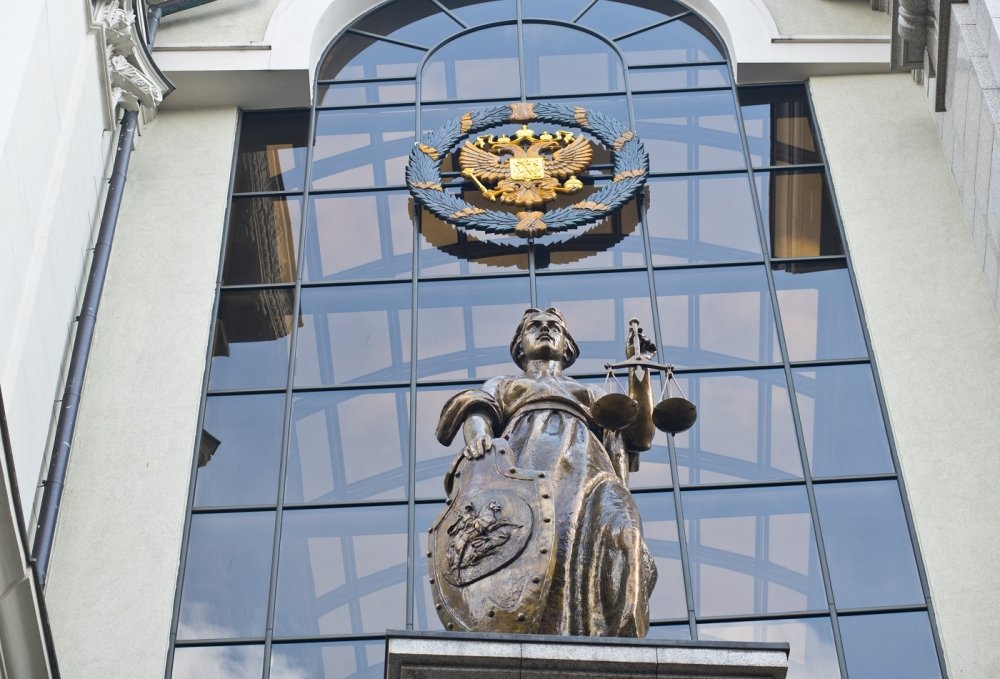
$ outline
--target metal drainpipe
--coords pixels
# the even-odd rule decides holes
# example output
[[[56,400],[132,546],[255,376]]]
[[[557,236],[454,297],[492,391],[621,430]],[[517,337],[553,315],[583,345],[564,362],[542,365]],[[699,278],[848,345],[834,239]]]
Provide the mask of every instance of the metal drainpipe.
[[[138,112],[126,111],[122,117],[115,158],[89,275],[76,330],[64,394],[62,400],[33,543],[31,560],[34,564],[40,586],[45,586],[57,520],[79,408],[79,404],[94,334],[98,309],[108,269],[112,243],[117,223],[138,121]],[[153,45],[161,16],[174,13],[215,0],[168,0],[151,8],[148,23],[148,44]]]

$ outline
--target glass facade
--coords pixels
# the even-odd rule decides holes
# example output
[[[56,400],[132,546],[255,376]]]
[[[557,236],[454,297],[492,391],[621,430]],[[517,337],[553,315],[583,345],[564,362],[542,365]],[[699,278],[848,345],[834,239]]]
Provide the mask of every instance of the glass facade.
[[[507,345],[525,307],[559,306],[583,353],[570,372],[579,379],[603,381],[603,363],[622,358],[627,319],[639,316],[701,415],[697,425],[676,437],[659,434],[630,480],[660,577],[651,598],[652,638],[789,642],[792,677],[942,676],[926,590],[821,148],[803,85],[737,88],[719,38],[682,4],[664,0],[397,0],[362,17],[333,44],[320,64],[313,110],[244,113],[235,161],[231,204],[179,592],[169,676],[381,678],[385,629],[440,629],[427,582],[427,528],[444,505],[443,474],[461,443],[445,449],[432,436],[441,406],[453,392],[514,369]],[[408,153],[421,134],[478,107],[518,100],[570,102],[624,121],[644,140],[652,170],[645,190],[613,217],[578,232],[494,243],[454,229],[414,205],[403,182]],[[442,166],[445,189],[481,205],[477,191],[447,159]],[[597,146],[582,196],[610,181],[610,155]]]

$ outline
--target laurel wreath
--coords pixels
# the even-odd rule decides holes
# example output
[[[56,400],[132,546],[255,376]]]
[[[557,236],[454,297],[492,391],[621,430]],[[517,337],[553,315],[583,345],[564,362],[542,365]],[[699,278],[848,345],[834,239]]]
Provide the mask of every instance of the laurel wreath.
[[[406,173],[407,184],[414,198],[438,218],[462,230],[471,230],[490,235],[518,235],[530,238],[548,233],[558,233],[597,222],[621,207],[643,188],[648,172],[648,156],[639,138],[623,123],[597,112],[591,112],[584,108],[552,103],[515,103],[470,111],[425,135],[410,153]],[[456,149],[468,136],[496,126],[511,123],[528,123],[534,121],[577,127],[592,135],[611,151],[613,162],[613,177],[611,182],[583,201],[545,212],[524,212],[514,213],[475,207],[460,197],[444,191],[440,170],[442,160]]]

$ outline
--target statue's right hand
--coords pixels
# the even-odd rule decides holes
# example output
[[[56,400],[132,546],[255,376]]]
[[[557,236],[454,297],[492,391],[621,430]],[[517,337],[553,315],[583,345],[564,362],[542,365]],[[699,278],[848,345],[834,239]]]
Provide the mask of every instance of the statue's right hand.
[[[488,436],[478,436],[467,442],[462,452],[465,458],[469,460],[476,460],[482,458],[493,449],[492,437]]]

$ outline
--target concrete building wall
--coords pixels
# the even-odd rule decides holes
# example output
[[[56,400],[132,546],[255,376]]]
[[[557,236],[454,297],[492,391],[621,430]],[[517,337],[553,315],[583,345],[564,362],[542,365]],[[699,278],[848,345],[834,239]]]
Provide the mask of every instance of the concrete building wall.
[[[267,25],[275,8],[281,0],[215,0],[214,2],[165,17],[161,22],[157,36],[157,47],[166,48],[196,44],[215,45],[250,45],[263,43]]]
[[[994,489],[1000,470],[996,449],[1000,428],[995,406],[1000,400],[1000,320],[993,311],[993,298],[980,269],[981,261],[964,218],[962,203],[923,92],[907,74],[842,78],[813,78],[810,87],[830,166],[894,435],[949,670],[953,677],[1000,676],[1000,651],[994,642],[999,630],[994,612],[1000,607],[1000,573],[994,566],[1000,559],[1000,498]]]
[[[872,11],[870,0],[762,0],[772,15],[782,35],[791,36],[795,35],[828,36],[833,35],[856,36],[889,36],[891,29],[891,21],[885,13]]]

